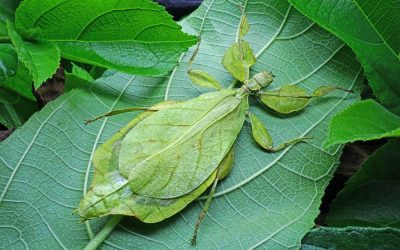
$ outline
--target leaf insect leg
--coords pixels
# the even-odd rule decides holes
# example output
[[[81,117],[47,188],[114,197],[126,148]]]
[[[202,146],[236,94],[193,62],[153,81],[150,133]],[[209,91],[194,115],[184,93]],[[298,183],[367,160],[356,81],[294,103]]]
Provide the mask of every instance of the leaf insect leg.
[[[131,107],[123,109],[114,110],[110,112],[106,113],[102,115],[89,120],[86,120],[84,121],[85,125],[86,125],[93,122],[103,118],[111,116],[129,112],[138,111],[158,111],[161,109],[176,103],[178,103],[178,101],[174,101],[170,100],[171,101],[167,101],[161,102],[153,106],[149,107]]]
[[[193,236],[191,240],[191,245],[196,245],[197,234],[198,232],[201,221],[203,220],[208,210],[215,192],[218,181],[224,179],[229,173],[233,165],[234,161],[234,146],[231,147],[231,148],[219,165],[217,169],[217,174],[210,191],[205,204],[202,209],[198,217],[198,219],[195,226],[195,230]]]
[[[293,139],[286,142],[276,147],[273,147],[273,143],[272,138],[263,124],[255,115],[249,112],[248,114],[247,114],[250,119],[251,123],[251,127],[252,133],[254,139],[257,143],[260,146],[265,150],[271,152],[276,152],[281,150],[291,145],[293,145],[311,138],[312,137],[302,137]]]
[[[85,125],[89,125],[88,124],[103,118],[107,117],[124,113],[129,112],[141,110],[148,111],[158,111],[159,109],[160,108],[146,107],[130,107],[130,108],[114,110],[110,112],[106,113],[102,115],[89,120],[85,120],[84,123]]]
[[[191,244],[196,246],[196,242],[198,230],[201,222],[206,214],[211,203],[213,197],[215,193],[216,187],[219,180],[219,179],[218,175],[215,179],[210,192],[207,199],[205,204],[200,213],[198,217],[198,219],[195,226],[195,230],[193,236],[191,240]]]

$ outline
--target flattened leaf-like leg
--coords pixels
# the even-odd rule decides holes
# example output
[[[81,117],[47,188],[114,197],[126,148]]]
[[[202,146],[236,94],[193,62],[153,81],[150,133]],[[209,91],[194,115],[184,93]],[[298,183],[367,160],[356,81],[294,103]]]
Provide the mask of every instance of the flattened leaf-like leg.
[[[351,90],[347,90],[340,87],[334,86],[319,86],[310,96],[303,88],[293,85],[283,85],[280,89],[271,91],[260,91],[257,95],[262,103],[273,110],[279,113],[286,114],[302,110],[308,105],[311,98],[315,98],[324,96],[336,90],[339,90],[347,92],[354,92]]]
[[[229,173],[233,165],[234,161],[234,146],[232,146],[232,147],[226,155],[223,160],[220,164],[217,171],[217,175],[215,179],[207,199],[205,204],[200,213],[197,221],[195,226],[195,230],[193,236],[191,240],[191,244],[194,245],[196,244],[197,235],[199,227],[201,222],[205,216],[210,205],[215,192],[218,181],[224,179]]]
[[[103,118],[111,116],[129,112],[138,111],[157,111],[171,104],[177,103],[179,101],[167,101],[162,104],[163,105],[158,105],[150,107],[131,107],[124,109],[113,110],[113,111],[106,113],[102,115],[89,120],[86,120],[84,121],[85,125],[86,125],[93,122]]]
[[[188,63],[187,70],[188,75],[191,80],[194,84],[199,86],[202,87],[212,88],[216,90],[220,90],[223,88],[222,87],[218,81],[212,76],[206,72],[202,71],[203,70],[192,69],[191,67],[195,57],[197,54],[199,49],[200,43],[200,38],[197,45]]]
[[[306,137],[296,138],[288,141],[276,147],[273,147],[273,143],[272,138],[265,127],[259,119],[253,114],[249,113],[248,115],[250,119],[251,123],[252,133],[254,139],[257,143],[259,145],[264,149],[267,151],[272,152],[276,152],[281,150],[287,147],[288,146],[293,145],[300,142],[303,142],[304,140],[311,139],[310,137]]]

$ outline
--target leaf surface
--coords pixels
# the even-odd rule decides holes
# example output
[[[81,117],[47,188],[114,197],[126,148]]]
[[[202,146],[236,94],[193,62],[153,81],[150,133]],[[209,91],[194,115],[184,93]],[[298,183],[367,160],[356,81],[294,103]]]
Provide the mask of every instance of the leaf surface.
[[[390,137],[400,137],[400,117],[390,112],[374,100],[363,100],[352,105],[335,116],[330,123],[329,128],[329,132],[326,144],[327,147],[339,143],[353,142],[359,140],[365,141]]]
[[[180,26],[175,23],[170,15],[160,6],[149,0],[98,0],[94,2],[90,0],[29,0],[22,3],[16,13],[16,28],[27,37],[32,36],[39,39],[55,42],[61,50],[64,58],[114,69],[134,74],[147,75],[165,74],[173,68],[182,52],[196,43],[195,37],[183,33]]]
[[[111,117],[88,126],[83,126],[83,121],[115,109],[131,106],[149,106],[165,99],[189,100],[207,91],[191,84],[187,74],[187,63],[191,56],[190,51],[182,57],[180,65],[168,76],[155,78],[132,76],[120,73],[110,73],[91,86],[89,92],[81,90],[70,93],[51,103],[33,117],[23,128],[16,131],[0,146],[0,210],[1,234],[7,236],[0,238],[0,247],[19,248],[26,244],[32,248],[83,248],[88,241],[90,232],[96,233],[107,219],[98,219],[85,224],[78,224],[79,216],[70,214],[89,187],[95,149],[134,117],[134,113]],[[276,146],[287,140],[303,136],[316,138],[275,153],[267,153],[258,147],[251,136],[249,125],[246,121],[235,146],[235,162],[231,173],[217,187],[216,195],[200,228],[197,245],[202,248],[298,248],[302,238],[314,224],[323,191],[337,165],[341,151],[339,146],[323,150],[323,142],[327,129],[327,124],[333,115],[358,99],[356,94],[336,92],[326,98],[312,100],[307,108],[299,115],[286,116],[269,114],[254,99],[250,100],[252,112],[267,126]],[[351,50],[335,37],[314,24],[289,5],[287,1],[263,1],[249,0],[240,2],[244,6],[251,28],[246,38],[258,58],[250,75],[265,70],[272,71],[277,77],[271,88],[277,88],[285,84],[296,84],[310,92],[320,86],[329,83],[359,92],[363,79],[361,68]],[[199,52],[191,68],[203,70],[213,76],[226,87],[235,79],[222,66],[221,61],[225,51],[236,41],[241,14],[236,2],[206,0],[200,8],[181,23],[185,31],[201,36],[202,41]],[[204,198],[191,204],[180,213],[161,223],[153,224],[144,224],[127,217],[101,246],[105,249],[136,248],[187,249],[199,213],[204,202]]]
[[[400,20],[399,16],[400,10],[400,0],[370,1],[356,0],[350,1],[346,0],[330,1],[318,0],[314,1],[304,0],[289,0],[293,5],[306,15],[323,27],[336,35],[346,42],[354,51],[362,64],[370,84],[376,97],[385,107],[396,114],[400,114],[400,86],[399,82],[400,62]]]

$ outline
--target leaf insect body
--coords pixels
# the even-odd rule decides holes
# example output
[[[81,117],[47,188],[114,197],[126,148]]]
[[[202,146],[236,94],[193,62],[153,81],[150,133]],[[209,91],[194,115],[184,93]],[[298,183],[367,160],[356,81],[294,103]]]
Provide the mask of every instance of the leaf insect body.
[[[226,52],[222,61],[223,65],[242,86],[235,89],[223,89],[216,79],[204,71],[191,69],[192,64],[198,49],[198,46],[188,64],[188,74],[193,83],[203,87],[213,88],[218,91],[205,93],[196,98],[183,102],[164,102],[149,108],[134,107],[123,110],[116,110],[87,122],[88,123],[103,117],[136,110],[146,111],[134,119],[97,149],[94,156],[95,175],[91,188],[81,201],[77,211],[83,220],[113,214],[133,216],[146,223],[157,223],[176,214],[210,188],[208,197],[199,215],[191,242],[195,244],[200,223],[208,210],[218,182],[228,175],[233,165],[234,157],[234,144],[247,116],[250,120],[253,138],[258,145],[267,151],[274,152],[309,138],[296,138],[274,148],[271,137],[261,121],[249,111],[248,99],[251,94],[270,109],[283,114],[291,113],[304,109],[312,98],[323,96],[339,88],[332,86],[321,86],[311,94],[307,94],[302,88],[291,85],[284,85],[280,89],[269,91],[265,90],[273,81],[273,75],[266,71],[261,71],[250,78],[250,68],[257,62],[249,43],[242,39],[250,29],[246,16],[242,15],[239,36],[239,41],[233,44]]]

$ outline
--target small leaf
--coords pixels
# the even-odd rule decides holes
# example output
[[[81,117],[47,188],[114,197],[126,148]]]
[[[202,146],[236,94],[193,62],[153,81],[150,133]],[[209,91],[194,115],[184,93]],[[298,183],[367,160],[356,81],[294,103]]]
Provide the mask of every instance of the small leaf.
[[[251,122],[251,129],[254,140],[256,141],[258,145],[267,150],[271,150],[273,146],[273,142],[271,137],[267,130],[261,121],[253,114],[249,113],[249,115]]]
[[[60,57],[60,52],[58,48],[54,43],[46,41],[27,42],[23,41],[21,37],[15,30],[14,26],[9,22],[7,22],[8,33],[17,52],[19,60],[23,62],[28,70],[33,79],[34,85],[36,89],[40,87],[42,83],[52,76],[55,72],[59,65]]]
[[[199,86],[203,87],[212,88],[218,90],[222,89],[221,85],[219,84],[217,80],[209,74],[201,70],[190,70],[188,73],[189,77],[193,83],[194,83]]]
[[[96,0],[69,0],[65,1],[43,0],[29,0],[21,3],[16,12],[16,26],[18,31],[25,36],[32,36],[31,31],[37,32],[37,39],[51,41],[57,44],[62,52],[63,58],[104,67],[111,68],[133,74],[148,75],[165,74],[175,66],[181,53],[196,43],[196,38],[181,31],[181,28],[162,7],[150,0]]]
[[[283,85],[279,90],[273,91],[265,91],[261,93],[259,97],[262,102],[263,103],[270,108],[280,113],[287,114],[294,112],[299,111],[303,109],[308,105],[310,97],[305,90],[299,87],[292,85]]]
[[[329,125],[329,131],[325,146],[328,147],[340,143],[354,142],[360,140],[364,141],[392,137],[400,137],[400,117],[395,115],[373,100],[366,100],[355,103],[340,113],[333,117]]]
[[[65,72],[65,91],[68,91],[74,88],[82,88],[86,89],[90,87],[92,82],[94,81],[93,77],[87,71],[73,63],[72,64],[72,71],[70,72]]]
[[[14,92],[19,94],[24,97],[32,101],[36,102],[36,99],[33,94],[32,87],[32,80],[28,70],[21,61],[19,61],[17,69],[16,74],[6,79],[7,80],[0,85],[0,86],[8,89]]]
[[[248,42],[244,41],[239,43],[235,43],[226,51],[222,60],[223,65],[227,71],[231,73],[235,78],[242,82],[249,79],[249,69],[256,61],[255,57],[251,48]],[[240,45],[241,43],[241,49]]]
[[[15,75],[18,65],[18,60],[17,55],[14,48],[11,44],[0,44],[0,85],[8,78],[11,76]]]

